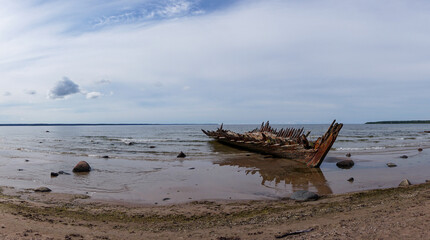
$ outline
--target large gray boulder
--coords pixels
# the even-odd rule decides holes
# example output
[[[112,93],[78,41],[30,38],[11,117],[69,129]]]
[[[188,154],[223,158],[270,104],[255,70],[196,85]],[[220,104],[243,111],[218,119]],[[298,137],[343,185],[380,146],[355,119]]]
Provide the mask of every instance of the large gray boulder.
[[[85,161],[81,161],[73,168],[73,172],[90,172],[91,170],[91,168],[89,164]]]
[[[307,201],[314,201],[318,199],[319,197],[316,193],[304,190],[300,190],[293,193],[290,198],[294,200],[302,202]]]

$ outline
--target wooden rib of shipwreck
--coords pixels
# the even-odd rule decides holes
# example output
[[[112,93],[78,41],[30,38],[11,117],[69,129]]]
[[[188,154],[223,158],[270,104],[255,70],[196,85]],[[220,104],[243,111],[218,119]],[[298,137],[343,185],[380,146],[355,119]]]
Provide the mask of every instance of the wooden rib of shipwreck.
[[[310,132],[304,133],[304,128],[298,129],[294,128],[280,129],[281,130],[274,129],[269,125],[269,121],[262,123],[261,127],[242,134],[223,129],[223,124],[215,131],[208,131],[202,130],[206,135],[213,138],[219,142],[226,145],[258,153],[270,155],[281,158],[289,159],[304,163],[309,167],[319,167],[334,143],[343,125],[334,120],[325,134],[314,142],[307,140]]]

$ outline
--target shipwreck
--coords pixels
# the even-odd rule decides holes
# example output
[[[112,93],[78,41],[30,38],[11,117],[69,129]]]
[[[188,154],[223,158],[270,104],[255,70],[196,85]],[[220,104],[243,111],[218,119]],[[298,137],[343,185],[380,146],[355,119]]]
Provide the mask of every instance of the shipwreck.
[[[288,159],[304,163],[309,167],[318,168],[321,164],[334,143],[343,125],[342,123],[336,123],[335,119],[324,135],[320,137],[315,141],[309,141],[308,138],[310,131],[305,134],[303,128],[283,128],[279,130],[271,127],[269,121],[261,123],[261,127],[242,134],[223,129],[223,123],[216,131],[206,131],[202,129],[203,133],[221,143],[229,146],[263,154],[270,155],[274,157]]]

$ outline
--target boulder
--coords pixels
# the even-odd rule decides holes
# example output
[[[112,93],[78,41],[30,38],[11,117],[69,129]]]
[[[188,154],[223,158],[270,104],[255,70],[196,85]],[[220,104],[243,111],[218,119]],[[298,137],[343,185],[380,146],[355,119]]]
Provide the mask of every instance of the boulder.
[[[301,201],[299,202],[308,201],[314,201],[318,199],[319,197],[316,193],[304,190],[300,190],[293,193],[290,198],[296,201]]]
[[[73,172],[90,172],[91,170],[91,168],[89,164],[85,161],[81,161],[73,168]]]
[[[178,158],[184,158],[187,156],[181,151],[177,157]]]
[[[401,183],[400,182],[399,186],[408,186],[412,185],[408,179],[403,179]]]
[[[46,187],[40,187],[36,189],[33,190],[36,192],[51,192],[52,190]]]
[[[390,162],[390,163],[385,164],[389,167],[397,167],[397,165],[393,163]]]
[[[336,163],[337,167],[344,169],[349,169],[353,167],[354,165],[354,161],[350,160],[344,160]]]

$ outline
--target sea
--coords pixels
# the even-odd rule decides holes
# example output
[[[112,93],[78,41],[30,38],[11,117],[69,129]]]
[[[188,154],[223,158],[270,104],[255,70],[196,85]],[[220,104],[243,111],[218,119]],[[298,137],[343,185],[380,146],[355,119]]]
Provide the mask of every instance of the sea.
[[[219,125],[83,125],[0,126],[0,185],[25,190],[41,187],[47,187],[58,193],[85,194],[96,200],[138,204],[172,204],[205,200],[240,200],[281,199],[289,197],[293,192],[300,190],[314,191],[321,195],[351,192],[372,189],[395,187],[405,178],[415,184],[422,183],[430,179],[430,139],[430,124],[345,124],[332,148],[319,169],[310,169],[300,163],[236,149],[219,144],[202,133],[201,129],[215,130]],[[304,127],[305,131],[311,131],[309,138],[314,141],[328,129],[329,124],[309,124],[305,125],[273,125],[274,128]],[[72,172],[73,167],[80,161],[87,161],[93,170],[86,174],[77,174]],[[260,126],[256,125],[224,125],[224,129],[228,129],[239,132],[249,131]],[[336,166],[337,161],[352,159],[356,163],[351,169],[341,169]],[[51,172],[66,172],[56,177],[51,177]],[[186,158],[176,158],[181,151],[186,154]],[[388,167],[386,163],[394,163],[397,167]]]

